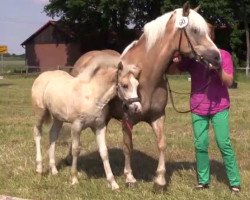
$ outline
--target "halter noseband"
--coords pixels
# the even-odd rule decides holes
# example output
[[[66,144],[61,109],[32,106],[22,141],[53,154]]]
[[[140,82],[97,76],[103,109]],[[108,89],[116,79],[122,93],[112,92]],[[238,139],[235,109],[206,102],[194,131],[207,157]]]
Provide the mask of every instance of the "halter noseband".
[[[181,30],[179,42],[178,51],[180,55],[184,55],[181,53],[181,49],[182,35],[184,31],[184,33],[186,38],[191,49],[193,56],[194,54],[194,60],[195,58],[196,62],[203,62],[201,63],[205,64],[206,67],[210,67],[211,65],[211,63],[205,59],[202,55],[198,54],[195,50],[188,35],[185,27],[181,28]]]

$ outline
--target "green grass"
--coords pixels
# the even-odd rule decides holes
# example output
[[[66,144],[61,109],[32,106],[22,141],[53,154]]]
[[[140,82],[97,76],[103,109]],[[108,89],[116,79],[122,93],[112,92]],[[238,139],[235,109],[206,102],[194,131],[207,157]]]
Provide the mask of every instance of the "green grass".
[[[166,152],[167,180],[167,189],[165,193],[156,194],[152,192],[153,179],[157,164],[157,149],[155,139],[150,127],[146,123],[141,123],[135,126],[133,138],[134,144],[134,152],[132,164],[135,176],[138,180],[138,188],[131,190],[125,187],[123,172],[122,134],[119,122],[114,120],[109,124],[107,136],[111,166],[120,187],[120,191],[112,191],[108,188],[101,160],[98,154],[95,138],[89,129],[81,134],[82,148],[78,166],[81,175],[79,184],[75,186],[70,186],[70,167],[64,164],[63,160],[67,154],[70,139],[68,125],[64,127],[63,132],[57,144],[56,156],[60,174],[53,176],[48,172],[42,177],[35,174],[35,148],[32,131],[34,119],[30,103],[30,91],[34,78],[11,77],[0,80],[0,194],[15,196],[32,199],[108,199],[169,199],[173,200],[196,199],[210,200],[233,199],[250,199],[250,159],[249,155],[250,149],[250,89],[249,79],[238,79],[238,89],[231,89],[231,116],[230,121],[232,142],[236,152],[242,178],[242,192],[240,197],[232,196],[228,189],[228,184],[220,153],[215,143],[212,130],[210,132],[210,153],[212,173],[211,180],[211,189],[204,191],[193,191],[196,181],[194,152],[190,114],[177,114],[169,103],[166,109],[167,116],[165,121],[166,127],[165,131],[167,148]],[[184,91],[189,91],[190,83],[182,77],[170,77],[170,83],[173,90]],[[48,170],[48,128],[45,128],[42,142],[44,161],[44,169]],[[174,97],[177,107],[184,110],[188,109],[188,95],[175,95]]]

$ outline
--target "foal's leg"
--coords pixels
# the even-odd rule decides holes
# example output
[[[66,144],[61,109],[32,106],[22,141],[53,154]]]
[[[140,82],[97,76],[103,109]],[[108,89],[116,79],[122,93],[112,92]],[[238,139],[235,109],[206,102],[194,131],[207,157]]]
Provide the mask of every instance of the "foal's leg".
[[[119,187],[115,180],[114,176],[111,169],[109,159],[108,152],[105,139],[106,130],[106,126],[103,127],[98,129],[96,129],[96,138],[99,149],[99,152],[102,159],[104,168],[106,175],[106,177],[108,181],[111,186],[112,190],[119,189]]]
[[[58,137],[58,135],[62,127],[63,122],[60,121],[56,119],[54,119],[53,122],[52,126],[50,130],[50,140],[49,157],[49,163],[52,174],[52,175],[56,175],[58,172],[58,171],[55,164],[55,144]]]
[[[123,152],[125,157],[125,161],[124,172],[126,185],[129,187],[133,187],[136,186],[136,180],[133,175],[131,167],[131,155],[133,148],[132,137],[132,133],[130,129],[126,126],[123,126],[123,130],[122,128],[123,134]]]
[[[72,165],[71,169],[72,181],[72,185],[76,184],[78,183],[78,179],[77,162],[78,157],[80,153],[80,134],[83,126],[81,122],[77,121],[73,122],[71,127],[72,145]]]
[[[165,116],[161,116],[161,117],[151,123],[151,125],[155,133],[157,141],[157,144],[159,152],[159,160],[155,178],[154,183],[155,181],[155,187],[165,188],[163,187],[166,185],[165,174],[166,171],[165,166],[165,145],[164,126],[164,122]]]
[[[43,171],[42,166],[42,157],[41,146],[41,142],[42,126],[48,114],[47,111],[39,108],[35,108],[35,111],[37,120],[33,130],[33,132],[36,148],[36,171],[38,174],[42,174]]]
[[[34,125],[33,135],[34,133],[34,138],[36,146],[36,171],[38,174],[42,174],[43,169],[42,168],[42,161],[41,144],[41,138],[42,128],[42,124],[39,120],[35,126]]]

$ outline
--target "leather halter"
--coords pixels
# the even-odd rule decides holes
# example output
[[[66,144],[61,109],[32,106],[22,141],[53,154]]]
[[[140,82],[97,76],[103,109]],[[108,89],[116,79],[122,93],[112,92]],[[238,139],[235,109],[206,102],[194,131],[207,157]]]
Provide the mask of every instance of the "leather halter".
[[[190,47],[195,60],[197,61],[195,62],[199,62],[203,63],[207,70],[210,70],[211,63],[208,61],[202,56],[197,53],[194,48],[188,35],[186,30],[186,26],[180,28],[181,30],[179,42],[178,48],[178,52],[182,57],[183,55],[181,52],[181,46],[183,31]],[[175,111],[179,113],[186,113],[191,112],[195,109],[200,106],[204,99],[196,106],[188,110],[182,111],[178,110],[174,104],[173,95],[172,93],[181,94],[183,94],[182,93],[171,90],[169,82],[166,76],[165,79],[167,83],[170,96],[170,100]],[[211,81],[211,79],[209,76],[208,82],[203,86],[195,92],[205,90],[206,93],[207,91],[207,89]],[[167,67],[166,72],[168,72],[168,70],[173,60],[171,60],[171,61]],[[213,69],[217,70],[216,68]],[[190,94],[192,94],[191,92]]]
[[[118,69],[117,72],[117,80],[116,84],[118,97],[122,100],[122,106],[124,110],[127,110],[129,107],[129,105],[135,102],[139,102],[141,101],[140,97],[130,98],[126,99],[121,85],[119,82],[119,70],[121,69]]]
[[[191,49],[193,56],[194,54],[194,60],[195,58],[196,62],[200,62],[204,64],[204,66],[210,69],[212,65],[210,62],[201,55],[196,52],[191,42],[190,38],[187,33],[186,28],[186,26],[182,28],[180,28],[181,30],[179,42],[178,49],[178,53],[181,55],[183,55],[183,53],[181,53],[181,46],[183,31],[184,33],[186,38]],[[217,70],[217,68],[213,66],[213,68]],[[171,63],[170,63],[168,67],[169,69],[169,67]]]

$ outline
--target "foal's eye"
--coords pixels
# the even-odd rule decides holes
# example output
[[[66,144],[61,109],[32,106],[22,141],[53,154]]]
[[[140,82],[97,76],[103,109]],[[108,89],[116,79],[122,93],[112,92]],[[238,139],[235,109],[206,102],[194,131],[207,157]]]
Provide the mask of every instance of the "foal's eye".
[[[128,85],[127,84],[123,84],[121,85],[123,89],[128,89]]]

